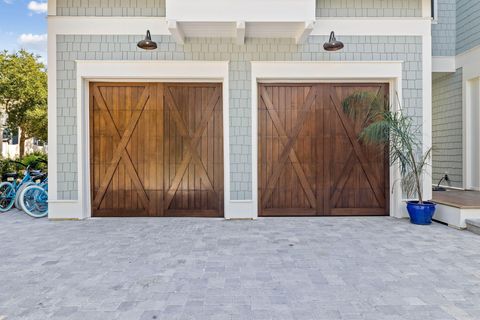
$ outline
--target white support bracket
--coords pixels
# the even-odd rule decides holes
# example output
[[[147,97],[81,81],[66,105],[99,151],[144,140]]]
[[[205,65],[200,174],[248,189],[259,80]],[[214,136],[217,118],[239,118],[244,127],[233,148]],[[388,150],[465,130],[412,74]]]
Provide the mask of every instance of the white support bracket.
[[[245,42],[246,26],[244,21],[238,21],[236,24],[236,41],[238,45],[243,45]]]
[[[313,21],[306,21],[304,24],[304,26],[299,32],[295,38],[295,40],[297,44],[301,44],[305,42],[305,41],[312,32],[314,28],[315,22]]]
[[[185,36],[183,31],[181,29],[177,21],[173,20],[169,20],[171,21],[168,21],[168,29],[178,44],[184,44],[185,40]]]

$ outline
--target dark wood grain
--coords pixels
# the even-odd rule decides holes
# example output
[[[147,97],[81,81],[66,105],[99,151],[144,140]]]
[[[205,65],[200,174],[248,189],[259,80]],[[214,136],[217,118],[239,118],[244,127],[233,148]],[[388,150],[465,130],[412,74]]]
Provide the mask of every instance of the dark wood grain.
[[[223,125],[221,84],[207,83],[99,83],[90,83],[90,176],[92,195],[92,216],[223,216]]]
[[[363,119],[355,121],[342,112],[341,102],[354,92],[365,91],[378,95],[388,96],[388,84],[329,84],[325,83],[309,84],[285,84],[259,84],[258,111],[258,144],[259,214],[265,216],[320,215],[387,215],[389,210],[389,197],[388,158],[387,149],[364,145],[359,141],[358,136],[362,128],[360,124]]]

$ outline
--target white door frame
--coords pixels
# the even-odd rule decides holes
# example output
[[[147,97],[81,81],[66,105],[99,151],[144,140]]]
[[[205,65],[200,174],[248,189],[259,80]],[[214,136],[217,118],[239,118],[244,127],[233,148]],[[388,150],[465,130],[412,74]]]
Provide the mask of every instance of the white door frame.
[[[463,144],[463,188],[468,189],[478,189],[477,183],[472,176],[476,170],[474,168],[480,165],[479,161],[478,146],[472,146],[473,141],[472,136],[478,128],[474,128],[474,122],[471,117],[477,112],[479,111],[474,109],[479,107],[475,105],[477,101],[473,98],[472,94],[480,89],[472,86],[479,83],[474,81],[480,77],[480,45],[456,56],[456,68],[463,68],[462,73],[462,92],[463,132],[462,136]]]
[[[251,73],[252,127],[252,192],[253,198],[251,205],[252,218],[256,218],[258,214],[258,106],[257,87],[260,82],[365,82],[389,83],[392,108],[398,108],[396,94],[398,94],[398,100],[402,102],[402,61],[373,61],[369,62],[361,61],[330,61],[286,62],[252,61]],[[399,218],[407,216],[403,203],[402,193],[399,187],[393,188],[400,175],[398,166],[391,166],[390,171],[390,191],[392,195],[390,199],[390,215]]]
[[[89,82],[97,82],[101,81],[110,82],[213,82],[222,83],[224,158],[224,189],[225,209],[230,199],[229,107],[229,61],[224,61],[88,61],[76,61],[77,75],[77,134],[78,184],[78,200],[66,201],[51,201],[49,218],[58,218],[83,219],[91,217],[90,165],[89,108]]]

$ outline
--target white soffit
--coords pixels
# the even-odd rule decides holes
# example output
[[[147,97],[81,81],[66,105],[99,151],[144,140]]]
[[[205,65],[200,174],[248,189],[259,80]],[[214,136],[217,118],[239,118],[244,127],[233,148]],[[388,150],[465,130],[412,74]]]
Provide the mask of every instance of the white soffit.
[[[204,22],[176,21],[176,32],[181,32],[185,38],[235,38],[238,44],[243,44],[246,38],[285,38],[294,39],[299,43],[303,43],[311,32],[313,31],[314,21],[300,22],[247,22],[243,21],[223,22]],[[169,27],[174,22],[168,21]],[[173,34],[172,29],[169,28]]]

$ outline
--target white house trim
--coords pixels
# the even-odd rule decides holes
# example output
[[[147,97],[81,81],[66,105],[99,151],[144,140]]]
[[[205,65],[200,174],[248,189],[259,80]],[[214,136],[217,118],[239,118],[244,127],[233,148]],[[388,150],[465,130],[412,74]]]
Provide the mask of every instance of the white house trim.
[[[48,149],[49,164],[48,162],[49,180],[49,189],[48,193],[50,202],[57,199],[57,130],[57,85],[56,81],[57,77],[56,58],[57,54],[56,49],[56,33],[55,27],[48,23],[48,38],[47,42],[48,50],[48,81],[47,79],[48,87],[48,138],[49,144]],[[55,1],[50,1],[48,5],[50,10],[52,3],[55,7]]]
[[[480,166],[480,149],[472,137],[480,129],[473,126],[475,125],[480,126],[479,121],[472,121],[472,116],[478,114],[475,110],[478,111],[480,98],[472,96],[480,91],[480,88],[475,88],[472,86],[478,86],[480,81],[474,81],[480,77],[480,45],[456,56],[456,68],[463,68],[462,77],[463,122],[463,176],[464,178],[463,187],[467,189],[479,189],[479,181],[474,181],[473,176],[476,170],[474,168]]]
[[[246,27],[245,22],[243,21],[238,21],[236,24],[236,42],[238,45],[242,45],[245,43]]]
[[[456,70],[456,57],[454,56],[433,56],[432,59],[432,72],[455,72]]]
[[[259,82],[380,82],[389,82],[393,106],[397,107],[394,93],[398,93],[400,102],[402,91],[402,61],[387,62],[383,61],[360,62],[354,61],[290,62],[251,61],[252,117],[252,192],[253,198],[250,204],[244,203],[244,211],[250,213],[250,218],[256,218],[258,214],[258,169],[257,165],[258,159],[258,107],[257,86]],[[390,190],[392,194],[390,205],[390,215],[396,217],[405,217],[405,210],[402,205],[402,194],[398,187],[394,189],[394,184],[399,178],[399,169],[393,166],[390,170]]]
[[[182,30],[177,22],[178,21],[170,20],[172,21],[168,21],[168,29],[171,34],[174,38],[178,44],[184,44],[185,40],[185,36],[183,30]]]
[[[305,41],[312,32],[315,26],[315,22],[313,21],[309,21],[304,23],[304,28],[301,29],[296,36],[295,40],[296,44],[301,44],[305,42]]]
[[[78,158],[78,201],[57,201],[53,198],[50,202],[49,218],[58,219],[83,219],[91,216],[90,196],[89,137],[89,119],[88,114],[89,110],[88,103],[89,99],[88,82],[93,81],[152,81],[165,82],[169,81],[182,82],[221,82],[223,86],[223,112],[224,156],[224,188],[225,212],[234,211],[235,203],[230,203],[230,166],[229,123],[229,61],[76,61],[77,69],[77,142],[78,148],[77,152]],[[49,172],[56,172],[57,168],[56,161],[49,161]]]
[[[167,20],[163,17],[126,17],[56,16],[48,16],[48,22],[51,27],[52,34],[82,34],[105,35],[143,35],[148,28],[153,35],[170,35]],[[315,22],[310,35],[328,35],[333,29],[337,35],[361,36],[371,35],[386,36],[392,35],[415,36],[422,36],[430,33],[431,25],[431,19],[425,18],[319,18]],[[278,37],[278,30],[272,30],[272,36]],[[219,27],[216,23],[212,22],[213,27]]]
[[[432,49],[432,39],[431,32],[429,32],[422,37],[422,59],[423,63],[422,68],[422,77],[423,81],[422,84],[423,90],[422,121],[423,143],[422,145],[423,149],[423,153],[425,153],[432,148],[433,143],[432,130],[433,123],[432,118],[432,55],[431,57]],[[432,159],[431,156],[425,169],[423,176],[423,198],[430,200],[433,196],[431,187],[432,173],[433,170],[432,165]],[[429,24],[429,31],[431,27],[431,24]]]

